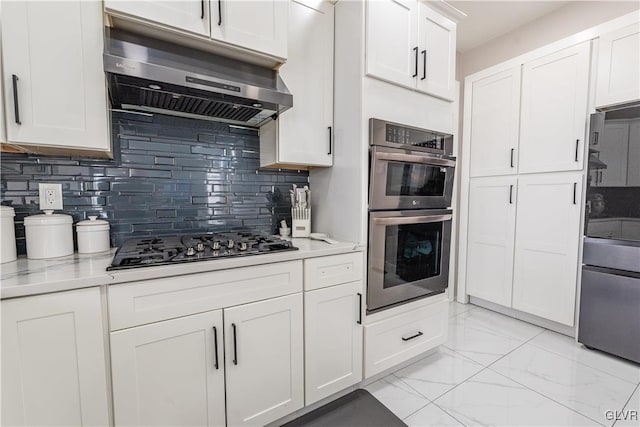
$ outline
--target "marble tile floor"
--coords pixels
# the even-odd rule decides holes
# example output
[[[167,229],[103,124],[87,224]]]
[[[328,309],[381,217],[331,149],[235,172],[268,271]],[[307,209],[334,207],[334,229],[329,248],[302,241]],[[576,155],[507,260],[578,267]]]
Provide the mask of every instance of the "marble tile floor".
[[[640,365],[586,348],[569,337],[469,304],[465,305],[453,302],[450,307],[449,340],[434,353],[367,386],[371,393],[411,427],[418,426],[632,426],[640,427],[640,373]],[[637,416],[616,420],[634,412]]]

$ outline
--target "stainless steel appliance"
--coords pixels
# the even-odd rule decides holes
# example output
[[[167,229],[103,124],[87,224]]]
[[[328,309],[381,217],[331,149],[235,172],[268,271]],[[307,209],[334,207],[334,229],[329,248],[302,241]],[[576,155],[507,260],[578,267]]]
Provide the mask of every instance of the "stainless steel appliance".
[[[104,68],[108,75],[109,92],[112,104],[117,108],[138,111],[207,119],[248,126],[259,127],[293,105],[293,99],[277,71],[267,68],[179,45],[107,27],[104,55]]]
[[[284,251],[298,250],[291,242],[269,234],[239,231],[240,232],[177,236],[135,238],[127,240],[117,251],[111,264],[106,270],[114,270],[200,261],[206,261],[223,258],[263,254]]]
[[[588,346],[640,363],[640,106],[636,105],[592,114],[589,154],[589,178],[588,182],[578,336],[578,341]]]
[[[367,312],[369,313],[399,305],[418,298],[422,298],[444,292],[448,285],[449,259],[452,213],[450,209],[456,158],[452,155],[452,136],[440,133],[370,118],[370,146],[369,224],[367,298]]]

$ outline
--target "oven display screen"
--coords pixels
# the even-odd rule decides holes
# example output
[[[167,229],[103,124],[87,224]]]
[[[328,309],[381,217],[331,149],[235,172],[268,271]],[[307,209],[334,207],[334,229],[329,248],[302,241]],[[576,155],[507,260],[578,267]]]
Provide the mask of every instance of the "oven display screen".
[[[443,225],[442,221],[433,223],[425,223],[387,226],[385,233],[384,270],[383,287],[388,288],[426,279],[440,275],[441,267],[441,253]]]
[[[439,166],[415,163],[393,162],[390,161],[387,166],[386,187],[385,192],[387,196],[437,196],[442,197],[445,192],[446,169]]]
[[[444,136],[438,133],[415,129],[405,127],[391,124],[386,124],[386,131],[385,140],[390,143],[403,144],[439,150],[444,150]]]

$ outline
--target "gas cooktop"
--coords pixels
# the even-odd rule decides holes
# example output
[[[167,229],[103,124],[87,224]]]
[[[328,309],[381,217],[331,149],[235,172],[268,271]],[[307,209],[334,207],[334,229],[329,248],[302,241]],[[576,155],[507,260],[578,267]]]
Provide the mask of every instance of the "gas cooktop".
[[[111,264],[106,270],[114,270],[200,261],[239,256],[256,255],[284,251],[298,250],[291,242],[265,233],[240,232],[232,233],[216,233],[196,235],[139,238],[129,239],[118,249]]]

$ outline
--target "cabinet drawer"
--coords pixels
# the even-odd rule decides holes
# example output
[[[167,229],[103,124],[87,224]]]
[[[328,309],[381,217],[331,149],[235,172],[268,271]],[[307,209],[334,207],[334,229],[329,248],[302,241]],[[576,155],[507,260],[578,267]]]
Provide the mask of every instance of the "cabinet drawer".
[[[359,280],[363,279],[363,252],[353,253],[322,257],[308,259],[304,261],[304,287],[306,291]]]
[[[447,299],[386,319],[365,326],[365,379],[370,377],[437,346],[445,342],[447,335],[448,307],[449,303]]]
[[[179,276],[114,285],[108,287],[110,330],[116,330],[178,317],[280,296],[302,291],[302,261],[292,261],[258,266]]]

